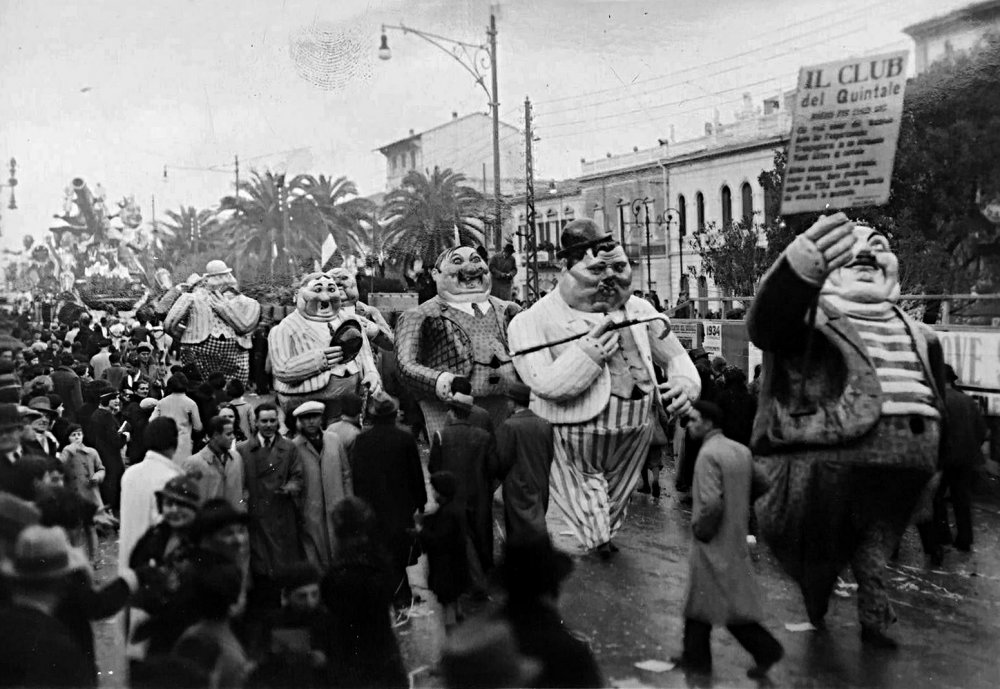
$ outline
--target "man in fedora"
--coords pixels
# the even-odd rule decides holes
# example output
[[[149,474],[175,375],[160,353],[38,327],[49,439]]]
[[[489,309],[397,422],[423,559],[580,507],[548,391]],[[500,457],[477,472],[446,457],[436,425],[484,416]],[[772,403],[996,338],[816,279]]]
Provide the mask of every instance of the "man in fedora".
[[[28,421],[32,437],[22,442],[22,446],[25,451],[57,459],[59,452],[59,443],[55,436],[50,430],[54,421],[58,415],[57,411],[53,408],[48,397],[40,396],[30,399],[27,406],[30,417]]]
[[[490,296],[491,276],[486,261],[471,247],[461,246],[443,251],[438,257],[431,272],[437,287],[436,296],[401,315],[397,325],[396,346],[400,379],[417,399],[423,412],[429,437],[445,425],[452,380],[458,377],[469,378],[477,403],[491,414],[494,428],[506,418],[509,409],[502,393],[506,384],[517,379],[509,352],[507,330],[511,320],[521,309],[516,304]]]
[[[322,570],[328,568],[334,554],[335,538],[331,519],[334,505],[344,498],[353,494],[351,467],[342,443],[334,433],[323,430],[325,406],[322,402],[310,401],[297,406],[293,412],[298,430],[293,442],[302,467],[301,517],[303,543],[307,559]]]
[[[85,655],[67,628],[55,619],[54,612],[63,594],[67,577],[71,571],[69,542],[64,531],[57,527],[29,526],[22,531],[10,557],[0,562],[0,573],[8,582],[12,600],[0,610],[0,681],[6,686],[29,687],[94,687],[95,683]]]
[[[391,398],[373,400],[369,406],[368,417],[374,425],[360,434],[355,441],[350,459],[354,484],[354,494],[370,505],[376,516],[378,534],[390,554],[394,587],[399,583],[394,602],[398,608],[409,607],[412,597],[406,574],[414,538],[407,533],[414,527],[413,515],[417,511],[422,511],[427,500],[426,488],[419,452],[414,438],[410,432],[397,425],[398,404]]]
[[[24,424],[20,406],[12,403],[0,403],[0,490],[28,500],[33,498],[22,474],[16,467],[17,463],[24,454],[22,448],[22,431]]]
[[[180,294],[169,310],[164,321],[166,331],[174,331],[183,326],[180,342],[180,355],[184,364],[195,363],[202,372],[221,371],[228,378],[238,378],[245,386],[248,382],[251,336],[260,321],[260,304],[255,300],[241,294],[238,289],[238,283],[230,268],[221,260],[208,261],[205,273],[191,291]]]
[[[71,353],[62,352],[59,356],[58,365],[50,376],[52,380],[54,392],[60,396],[66,411],[65,415],[68,420],[77,422],[76,412],[83,406],[82,390],[80,378],[73,369],[75,361]]]
[[[477,594],[485,592],[487,575],[493,566],[493,539],[492,494],[498,472],[495,442],[490,433],[469,421],[475,402],[472,396],[453,389],[448,404],[449,409],[445,426],[431,436],[431,446],[428,467],[429,472],[448,471],[456,476],[458,487],[454,500],[456,510],[464,514],[466,521],[466,533],[469,539],[469,571],[473,589]]]
[[[546,517],[549,501],[549,477],[553,456],[553,432],[551,424],[530,410],[530,387],[518,382],[509,384],[506,393],[514,408],[512,415],[496,431],[499,474],[503,481],[503,498],[506,534],[508,542],[547,534]]]
[[[700,389],[696,370],[676,335],[670,333],[669,321],[644,300],[631,294],[632,268],[622,247],[590,219],[578,219],[565,226],[557,254],[562,266],[557,288],[510,322],[509,336],[517,372],[532,391],[530,408],[554,426],[554,456],[551,487],[551,498],[582,545],[606,558],[617,550],[610,541],[623,523],[629,497],[638,482],[654,432],[654,396],[659,395],[668,414],[680,415],[687,411]],[[657,385],[654,364],[667,371],[667,383]]]

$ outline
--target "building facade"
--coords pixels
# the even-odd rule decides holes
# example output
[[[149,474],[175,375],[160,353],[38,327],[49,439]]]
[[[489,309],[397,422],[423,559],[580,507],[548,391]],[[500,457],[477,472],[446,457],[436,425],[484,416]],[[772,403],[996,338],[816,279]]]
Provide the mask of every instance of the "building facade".
[[[931,65],[938,60],[950,57],[956,53],[969,51],[977,46],[988,33],[1000,33],[1000,0],[989,0],[972,4],[944,15],[911,25],[902,30],[914,40],[915,69],[917,74],[923,73]]]
[[[466,184],[491,197],[494,190],[492,120],[490,114],[474,113],[460,117],[454,112],[450,121],[419,133],[413,131],[406,137],[385,145],[377,149],[386,158],[386,191],[398,188],[406,174],[412,170],[425,172],[437,167],[466,175]],[[501,122],[499,126],[501,194],[512,195],[523,187],[524,155],[525,144],[523,132],[514,126]]]

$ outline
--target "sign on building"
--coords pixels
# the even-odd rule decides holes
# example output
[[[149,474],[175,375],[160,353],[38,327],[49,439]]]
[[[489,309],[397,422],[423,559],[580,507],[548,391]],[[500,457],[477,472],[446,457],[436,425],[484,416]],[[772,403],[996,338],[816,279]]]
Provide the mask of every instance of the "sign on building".
[[[671,330],[677,337],[679,341],[685,349],[689,351],[693,349],[697,346],[697,322],[693,321],[683,322],[671,321]]]
[[[908,50],[870,57],[856,58],[802,68],[799,77],[781,206],[781,215],[880,204],[888,202],[894,160],[903,106]]]
[[[701,346],[708,353],[710,357],[722,356],[722,325],[720,321],[703,321],[704,333],[703,341]]]

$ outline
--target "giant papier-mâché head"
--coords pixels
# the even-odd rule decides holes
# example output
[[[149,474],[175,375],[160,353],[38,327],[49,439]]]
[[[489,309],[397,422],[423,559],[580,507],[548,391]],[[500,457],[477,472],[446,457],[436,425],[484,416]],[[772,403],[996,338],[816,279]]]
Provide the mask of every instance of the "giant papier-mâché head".
[[[443,251],[437,259],[431,273],[436,283],[438,296],[446,301],[456,303],[480,302],[488,297],[491,289],[491,277],[487,264],[473,247],[461,246]]]
[[[337,316],[345,297],[343,290],[339,287],[335,279],[326,273],[318,272],[306,275],[301,279],[296,298],[296,307],[300,314],[308,320],[327,322],[334,320]]]
[[[563,266],[558,285],[559,293],[570,307],[580,311],[595,313],[607,313],[623,307],[631,293],[632,273],[630,264],[624,249],[590,219],[581,219],[568,223],[562,234],[561,242],[563,247],[557,254],[562,262]]]
[[[359,298],[358,288],[355,273],[341,265],[326,272],[331,276],[345,294],[344,304],[349,306],[356,304]]]
[[[856,240],[853,249],[853,257],[846,265],[834,271],[827,277],[822,289],[822,295],[833,295],[850,302],[863,303],[897,302],[899,295],[899,264],[896,255],[892,252],[888,238],[878,230],[862,225],[855,225],[853,232]]]

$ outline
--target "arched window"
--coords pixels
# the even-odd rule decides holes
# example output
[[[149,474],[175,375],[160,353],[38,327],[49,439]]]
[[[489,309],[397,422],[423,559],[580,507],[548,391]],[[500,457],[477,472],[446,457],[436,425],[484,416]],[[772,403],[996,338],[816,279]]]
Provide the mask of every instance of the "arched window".
[[[722,223],[725,228],[731,225],[733,217],[732,214],[732,203],[731,192],[727,184],[722,186],[721,193],[721,201]]]
[[[416,169],[416,155],[415,151],[411,151],[410,154],[410,168],[412,169]]]
[[[750,227],[752,223],[754,211],[753,206],[753,192],[751,186],[748,182],[744,182],[741,187],[742,221],[745,226]]]
[[[679,236],[682,237],[686,235],[686,201],[684,195],[678,195],[677,204],[678,218]]]
[[[705,214],[704,197],[700,190],[696,195],[697,230],[700,231],[704,230],[705,226]]]

